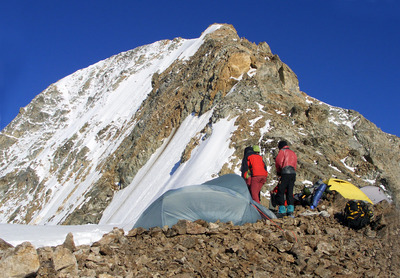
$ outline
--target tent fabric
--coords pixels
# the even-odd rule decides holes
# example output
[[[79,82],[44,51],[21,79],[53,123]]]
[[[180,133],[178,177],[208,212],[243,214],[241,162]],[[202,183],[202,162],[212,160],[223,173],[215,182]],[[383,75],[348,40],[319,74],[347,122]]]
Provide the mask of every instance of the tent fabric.
[[[210,222],[215,222],[218,220],[222,222],[227,222],[232,221],[234,225],[241,225],[245,223],[253,223],[263,218],[263,214],[270,218],[276,218],[275,214],[252,200],[246,184],[242,178],[235,174],[228,174],[199,185],[186,186],[181,188],[167,191],[157,199],[144,211],[135,224],[133,228],[140,227],[145,228],[171,226],[175,224],[181,219],[193,221],[200,219]]]
[[[358,200],[366,201],[372,204],[374,204],[373,203],[364,192],[363,192],[357,187],[349,182],[343,180],[332,178],[324,182],[326,184],[329,186],[329,190],[336,191],[342,195],[343,197],[347,199]]]
[[[365,194],[371,200],[375,205],[383,200],[389,201],[387,202],[391,203],[391,199],[390,201],[389,199],[381,188],[376,186],[366,186],[359,189]]]

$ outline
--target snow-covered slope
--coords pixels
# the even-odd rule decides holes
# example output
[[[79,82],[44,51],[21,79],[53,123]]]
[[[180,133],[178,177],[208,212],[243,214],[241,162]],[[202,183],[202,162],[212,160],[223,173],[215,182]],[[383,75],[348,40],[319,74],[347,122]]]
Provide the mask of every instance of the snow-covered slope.
[[[177,60],[187,60],[196,52],[203,42],[206,35],[218,29],[221,25],[212,25],[197,39],[186,40],[180,39],[161,41],[119,54],[74,73],[51,85],[48,89],[37,96],[33,103],[40,105],[42,117],[35,122],[25,115],[30,115],[35,111],[27,111],[34,106],[27,106],[19,117],[0,134],[16,141],[3,154],[4,159],[0,166],[0,177],[27,168],[34,172],[41,187],[40,191],[24,194],[17,186],[10,186],[6,191],[7,196],[0,205],[0,222],[5,223],[19,207],[19,214],[13,218],[13,223],[48,224],[57,224],[63,221],[67,215],[85,201],[84,195],[101,176],[96,166],[116,150],[122,141],[135,126],[135,114],[152,89],[151,83],[154,73],[162,72]],[[22,211],[33,201],[39,209],[35,210],[30,219],[22,219]],[[207,118],[198,119],[194,118],[187,120],[196,129],[203,128]],[[146,180],[146,170],[142,169],[140,175],[142,180]],[[176,164],[180,154],[176,153],[171,156]],[[16,130],[26,130],[23,134],[14,134]],[[107,136],[99,137],[103,130],[107,130]],[[132,190],[138,184],[137,180],[128,190]],[[155,153],[153,160],[158,160],[159,156]],[[78,169],[76,163],[82,160]],[[204,125],[199,128],[197,122]],[[174,144],[174,138],[170,138]],[[170,164],[164,161],[164,165]],[[119,206],[113,203],[113,207]]]
[[[229,120],[223,120],[219,122],[213,127],[214,131],[210,137],[203,141],[192,153],[191,159],[187,162],[181,165],[180,164],[181,155],[185,147],[194,136],[207,124],[211,113],[207,113],[199,117],[191,116],[186,119],[177,131],[172,138],[168,138],[164,144],[151,158],[143,168],[142,167],[130,185],[116,194],[104,213],[102,218],[99,224],[119,224],[124,223],[123,226],[127,228],[132,227],[147,205],[143,206],[143,204],[149,204],[168,190],[178,188],[187,185],[200,184],[216,176],[224,164],[229,161],[230,156],[233,154],[233,150],[229,149],[230,137],[235,129],[234,125],[235,119]]]

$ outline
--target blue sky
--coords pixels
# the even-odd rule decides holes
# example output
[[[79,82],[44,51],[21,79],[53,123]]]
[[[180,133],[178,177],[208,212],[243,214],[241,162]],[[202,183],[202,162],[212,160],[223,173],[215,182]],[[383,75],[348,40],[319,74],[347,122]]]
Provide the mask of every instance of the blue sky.
[[[19,108],[27,105],[34,97],[53,83],[74,72],[118,53],[160,40],[178,37],[189,39],[198,37],[212,23],[228,23],[233,25],[240,36],[256,43],[267,41],[273,53],[278,55],[298,76],[301,90],[313,97],[332,105],[358,111],[384,131],[400,137],[400,0],[311,0],[187,1],[125,1],[121,0],[105,1],[101,0],[93,1],[50,1],[46,0],[34,1],[4,0],[0,12],[0,129],[4,128],[18,114]]]

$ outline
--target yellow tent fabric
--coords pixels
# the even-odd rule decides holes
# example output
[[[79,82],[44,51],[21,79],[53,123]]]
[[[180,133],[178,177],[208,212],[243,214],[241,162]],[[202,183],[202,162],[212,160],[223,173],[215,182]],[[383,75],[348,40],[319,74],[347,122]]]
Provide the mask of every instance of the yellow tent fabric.
[[[367,195],[354,185],[349,182],[343,180],[332,178],[324,182],[326,183],[330,190],[338,191],[336,192],[340,193],[344,198],[348,199],[357,200],[361,200],[366,201],[372,204],[374,203],[369,199]]]

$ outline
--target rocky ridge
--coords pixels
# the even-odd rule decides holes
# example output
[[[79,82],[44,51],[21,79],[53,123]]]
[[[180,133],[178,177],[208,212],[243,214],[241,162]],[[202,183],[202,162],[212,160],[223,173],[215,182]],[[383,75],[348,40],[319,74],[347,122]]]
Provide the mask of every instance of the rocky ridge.
[[[283,277],[361,277],[397,277],[400,270],[400,254],[399,237],[400,233],[399,212],[385,201],[373,206],[374,216],[371,225],[357,231],[347,228],[341,224],[341,209],[347,200],[334,193],[320,203],[319,210],[311,211],[304,207],[296,207],[296,217],[271,220],[260,220],[256,223],[237,226],[227,223],[208,223],[200,220],[192,222],[182,220],[172,227],[144,229],[138,228],[125,232],[121,229],[116,228],[91,245],[75,246],[72,234],[69,234],[62,245],[37,248],[26,242],[14,247],[0,240],[0,277],[99,277],[103,278],[116,277]]]
[[[224,25],[204,37],[204,41],[194,55],[187,59],[177,59],[162,71],[151,68],[153,59],[172,53],[185,42],[180,38],[156,43],[157,50],[148,55],[148,46],[120,54],[73,75],[74,86],[66,88],[63,82],[54,84],[36,98],[0,135],[2,170],[12,164],[16,167],[0,177],[0,203],[9,223],[30,223],[40,221],[62,224],[75,224],[98,223],[105,209],[111,202],[115,192],[128,186],[138,172],[161,145],[170,138],[189,115],[203,115],[207,112],[212,111],[208,124],[192,139],[183,152],[181,162],[190,161],[192,150],[213,132],[214,125],[222,119],[235,119],[236,130],[227,144],[235,151],[227,163],[216,170],[218,174],[238,173],[244,148],[256,143],[261,146],[265,161],[271,166],[268,183],[261,191],[266,192],[276,185],[276,174],[273,168],[277,142],[282,139],[287,140],[298,155],[299,161],[296,189],[300,190],[306,182],[313,182],[320,178],[335,177],[349,181],[360,187],[373,183],[378,186],[384,186],[397,205],[400,194],[400,141],[398,137],[383,132],[357,112],[330,106],[315,99],[300,90],[296,74],[272,51],[266,42],[255,44],[239,37],[232,25]],[[101,107],[107,103],[105,96],[112,99],[141,69],[148,69],[151,74],[143,84],[149,91],[136,110],[129,111],[129,117],[122,119],[118,113],[110,123],[93,122],[89,119],[70,134],[58,146],[49,131],[50,125],[59,130],[71,131],[68,120],[72,113],[90,114],[93,107]],[[71,187],[70,194],[59,207],[52,208],[54,214],[43,220],[36,215],[47,206],[56,191],[67,186]],[[26,157],[18,157],[13,148],[17,145],[23,145],[29,141],[36,142]],[[41,147],[43,142],[57,147],[53,157],[42,157],[45,150]],[[93,152],[100,149],[105,156],[94,159]],[[65,109],[56,109],[59,102],[66,103]],[[78,192],[82,192],[75,202],[70,201]],[[131,82],[132,96],[138,90]],[[23,134],[36,134],[34,139]],[[88,72],[84,79],[81,72]],[[51,182],[55,183],[51,188],[47,187]],[[9,204],[24,204],[16,207]]]

